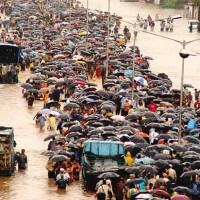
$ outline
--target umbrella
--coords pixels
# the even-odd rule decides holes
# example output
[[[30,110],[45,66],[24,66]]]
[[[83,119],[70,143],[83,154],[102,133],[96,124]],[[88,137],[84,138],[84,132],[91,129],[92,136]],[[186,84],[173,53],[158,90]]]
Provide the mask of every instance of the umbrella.
[[[143,132],[138,132],[134,135],[139,136],[140,136],[144,138],[149,138],[149,135]]]
[[[159,123],[150,123],[146,126],[149,128],[156,128],[160,129],[164,128],[163,124]]]
[[[146,141],[143,137],[135,135],[134,135],[129,138],[131,142],[138,143],[146,143]]]
[[[191,200],[185,195],[176,195],[172,197],[171,196],[171,200]]]
[[[140,174],[142,171],[139,166],[135,166],[133,167],[129,167],[124,170],[129,173],[133,173]]]
[[[142,77],[134,77],[134,80],[137,82],[142,84],[143,85],[148,85],[147,80]]]
[[[112,115],[114,116],[110,117],[112,120],[117,121],[125,121],[125,117],[120,115]]]
[[[55,152],[53,151],[45,150],[47,151],[43,151],[41,154],[41,155],[50,156],[54,156],[55,154]]]
[[[180,177],[182,178],[186,177],[190,177],[196,175],[200,175],[200,171],[192,170],[190,171],[189,171],[182,173]]]
[[[143,169],[144,167],[145,172],[148,173],[158,173],[158,171],[154,166],[146,165],[141,165],[143,166],[139,166]]]
[[[191,167],[193,170],[196,169],[200,169],[200,161],[197,160],[197,161],[192,162]]]
[[[71,132],[65,137],[69,138],[73,137],[77,137],[82,136],[82,134],[78,132]]]
[[[192,136],[186,136],[181,139],[186,140],[191,143],[195,144],[199,144],[199,141],[196,137]]]
[[[32,85],[28,83],[24,83],[20,86],[23,88],[27,90],[32,89],[33,89],[33,85]]]
[[[67,114],[61,114],[57,117],[63,120],[69,120],[69,115]]]
[[[77,103],[73,102],[70,102],[64,105],[64,107],[78,108],[81,106]]]
[[[63,155],[57,155],[53,156],[49,161],[52,162],[58,162],[67,160],[67,157]]]
[[[153,159],[149,157],[142,157],[144,158],[136,159],[135,158],[134,164],[142,164],[140,163],[145,164],[153,164],[154,163],[154,159]]]
[[[70,132],[79,132],[80,130],[80,133],[83,129],[81,125],[79,124],[77,125],[72,125],[69,129]]]
[[[172,157],[168,154],[163,153],[159,153],[155,155],[152,157],[156,160],[160,160],[159,159],[163,160],[167,160],[171,158]]]
[[[191,194],[191,189],[190,189],[187,187],[182,186],[178,186],[176,187],[172,190],[180,194]]]
[[[178,152],[183,152],[187,151],[187,148],[185,146],[178,144],[173,144],[169,146],[172,148],[172,149],[177,151]]]
[[[51,139],[55,138],[55,136],[59,134],[56,133],[52,133],[54,134],[51,134],[44,138],[44,141],[47,141]]]
[[[63,150],[59,150],[55,152],[57,153],[56,154],[61,155],[68,156],[66,157],[70,157],[75,153]]]
[[[158,197],[168,198],[169,200],[170,196],[168,192],[167,194],[167,192],[163,190],[156,189],[151,191],[153,194],[160,196]]]
[[[183,87],[188,88],[194,88],[194,86],[190,84],[183,84]]]
[[[135,178],[137,179],[133,179],[129,181],[125,184],[128,188],[129,187],[134,184],[135,185],[137,185],[145,181],[141,178]]]
[[[41,114],[49,114],[57,116],[61,114],[60,113],[55,111],[53,111],[49,109],[43,109],[38,112]]]
[[[98,178],[103,179],[116,178],[120,177],[121,176],[114,172],[106,172],[101,174],[98,176]]]
[[[160,159],[158,160],[156,160],[153,164],[157,167],[163,169],[167,169],[165,168],[169,167],[169,163],[167,161]]]
[[[66,147],[71,148],[78,149],[77,145],[72,143],[68,143],[70,144],[65,145]]]

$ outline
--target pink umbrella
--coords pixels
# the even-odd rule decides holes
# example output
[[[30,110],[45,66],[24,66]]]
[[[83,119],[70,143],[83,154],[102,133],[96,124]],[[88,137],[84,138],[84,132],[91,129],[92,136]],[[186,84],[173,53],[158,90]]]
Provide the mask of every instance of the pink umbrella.
[[[171,200],[190,200],[187,196],[183,195],[178,195],[171,197]]]
[[[110,117],[112,120],[117,121],[125,121],[125,117],[120,115],[112,115],[114,116]]]

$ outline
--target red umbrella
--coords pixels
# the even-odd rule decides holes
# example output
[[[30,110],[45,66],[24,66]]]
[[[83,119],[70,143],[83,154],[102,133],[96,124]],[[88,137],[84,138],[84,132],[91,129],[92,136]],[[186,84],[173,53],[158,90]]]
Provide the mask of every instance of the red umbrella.
[[[134,135],[140,136],[145,138],[149,138],[149,135],[143,132],[138,132]]]
[[[160,197],[166,198],[170,198],[170,195],[166,192],[163,190],[156,189],[152,191],[152,193]]]
[[[178,195],[171,197],[171,200],[190,200],[187,196],[183,195]]]
[[[84,86],[86,83],[82,81],[76,81],[74,82],[77,86],[78,85]]]

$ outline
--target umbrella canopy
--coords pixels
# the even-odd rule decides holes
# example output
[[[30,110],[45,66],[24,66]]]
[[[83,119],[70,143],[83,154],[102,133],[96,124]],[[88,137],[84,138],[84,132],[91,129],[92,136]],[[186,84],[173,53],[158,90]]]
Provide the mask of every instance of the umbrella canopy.
[[[56,155],[52,157],[49,161],[52,162],[58,162],[67,160],[68,157],[67,157],[63,155]]]
[[[125,121],[125,117],[120,115],[114,115],[110,117],[112,120],[117,121]]]
[[[196,175],[200,175],[200,171],[199,171],[194,170],[190,171],[182,173],[180,177],[182,178],[186,177],[190,177]]]
[[[134,184],[135,185],[137,185],[145,181],[141,178],[135,178],[137,179],[133,179],[129,181],[125,184],[128,188],[129,187]]]
[[[169,192],[168,194],[167,192],[163,190],[155,189],[156,190],[152,190],[152,194],[158,195],[159,197],[166,198],[170,198]]]
[[[190,191],[192,190],[187,187],[181,186],[177,186],[179,187],[176,187],[172,190],[178,193],[179,194],[191,194],[192,191]]]
[[[98,178],[103,179],[116,178],[120,177],[121,176],[114,172],[106,172],[101,174],[98,176]]]
[[[124,170],[127,171],[129,173],[134,173],[139,174],[143,171],[142,170],[139,166],[132,166],[134,167],[129,167]]]
[[[77,125],[72,125],[69,129],[70,132],[81,132],[83,129],[81,125],[79,124]]]
[[[157,167],[161,169],[167,169],[165,168],[169,167],[169,163],[167,161],[160,159],[158,160],[156,160],[153,164]]]
[[[171,200],[191,200],[185,195],[177,195],[172,197],[171,196]]]
[[[49,114],[57,116],[61,114],[60,113],[55,111],[53,111],[49,109],[43,109],[38,112],[41,114]]]
[[[136,159],[135,158],[134,164],[153,164],[154,163],[154,159],[153,159],[149,157],[142,157],[144,158]]]
[[[47,150],[45,151],[44,151],[40,154],[46,156],[50,156],[50,157],[55,155],[55,153],[56,152]]]
[[[32,85],[28,83],[24,83],[20,86],[23,88],[27,90],[32,89],[33,89],[33,85]]]
[[[47,141],[53,138],[55,138],[55,136],[59,134],[56,133],[52,133],[54,134],[51,134],[44,138],[44,141]]]

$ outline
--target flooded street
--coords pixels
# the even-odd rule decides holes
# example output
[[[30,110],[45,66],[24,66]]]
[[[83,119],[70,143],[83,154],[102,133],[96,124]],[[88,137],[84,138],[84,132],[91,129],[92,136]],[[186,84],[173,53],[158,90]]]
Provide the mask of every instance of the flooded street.
[[[180,55],[179,57],[179,52],[182,48],[181,44],[156,36],[147,33],[139,32],[138,33],[136,41],[136,46],[139,46],[143,55],[150,56],[155,59],[151,62],[150,69],[157,74],[158,73],[163,72],[169,75],[170,78],[173,82],[173,88],[178,89],[180,88],[181,65],[182,61]],[[151,15],[152,19],[155,19],[155,15],[158,14],[159,18],[166,18],[169,16],[174,16],[179,15],[183,16],[183,10],[165,9],[159,9],[159,7],[155,5],[135,2],[121,2],[118,0],[110,0],[110,6],[111,14],[115,13],[123,17],[123,19],[132,23],[135,23],[138,12],[141,18],[146,19],[149,14]],[[193,30],[193,33],[190,33],[188,27],[188,19],[183,18],[181,19],[174,20],[174,32],[160,32],[160,22],[156,22],[154,33],[167,37],[181,41],[188,41],[200,38],[200,33],[197,33],[196,29]],[[191,56],[185,60],[185,71],[184,82],[192,84],[198,88],[199,84],[198,80],[200,75],[199,67],[200,55],[196,56]],[[103,1],[106,3],[101,3],[101,0],[88,0],[89,4],[89,9],[93,10],[93,9],[105,11],[108,11],[108,5],[107,0]],[[185,47],[192,51],[200,53],[200,40],[192,43]],[[81,0],[85,8],[87,4],[87,0]],[[131,25],[126,26],[131,30],[134,28]],[[133,36],[133,31],[131,33]],[[130,45],[134,44],[130,43]]]
[[[48,157],[39,155],[42,151],[46,150],[48,142],[43,142],[43,140],[48,133],[47,131],[41,132],[39,130],[35,125],[34,116],[42,107],[42,102],[34,102],[33,108],[28,108],[27,103],[22,96],[22,89],[19,83],[15,85],[0,85],[0,121],[2,126],[14,127],[15,139],[17,143],[16,151],[19,151],[24,148],[28,157],[28,170],[21,172],[16,171],[14,176],[10,177],[0,177],[0,200],[37,200],[41,198],[44,200],[66,199],[71,200],[79,200],[94,199],[93,194],[84,193],[80,183],[73,183],[66,191],[62,192],[58,191],[53,180],[48,180],[47,173],[45,167]],[[145,33],[139,32],[137,38],[136,45],[139,46],[143,55],[150,56],[155,59],[151,62],[151,70],[156,73],[163,72],[169,75],[174,84],[173,88],[180,88],[181,60],[179,53],[181,45],[172,41],[161,38]],[[123,19],[134,23],[135,17],[138,13],[145,19],[149,13],[153,18],[157,14],[161,17],[167,17],[179,14],[183,15],[182,11],[172,10],[162,10],[157,7],[140,3],[124,3],[117,0],[111,0],[111,12],[122,16]],[[174,33],[162,33],[162,35],[182,41],[183,40],[187,41],[200,38],[200,34],[194,30],[193,33],[189,33],[187,26],[187,19],[179,19],[174,22]],[[199,66],[200,56],[193,57],[191,56],[185,60],[185,83],[190,83],[199,89],[198,80],[199,82],[200,73]],[[89,1],[89,8],[92,9],[107,11],[107,3],[102,3],[102,0]],[[188,45],[187,48],[195,52],[200,52],[200,41],[197,41]],[[22,84],[30,75],[28,70],[25,72],[21,72],[19,79]],[[160,28],[158,21],[155,28],[155,34],[161,34],[159,30]],[[82,0],[84,7],[86,7],[86,0]]]
[[[48,180],[47,174],[47,170],[45,168],[48,158],[39,154],[43,151],[47,149],[48,142],[43,142],[44,137],[47,136],[48,132],[40,132],[38,128],[35,126],[35,122],[33,118],[37,111],[41,109],[43,102],[34,102],[33,108],[28,108],[25,100],[22,96],[22,89],[19,84],[15,85],[0,85],[0,100],[1,104],[0,109],[0,121],[2,126],[14,127],[15,139],[17,143],[16,151],[20,151],[22,148],[26,148],[26,153],[28,157],[28,170],[23,172],[16,170],[15,175],[11,177],[0,177],[0,200],[17,200],[22,199],[37,200],[42,197],[49,200],[66,198],[70,200],[75,199],[80,199],[84,200],[89,199],[94,199],[90,194],[83,195],[83,191],[81,187],[81,183],[74,183],[65,191],[58,191],[55,185],[54,180]],[[29,70],[25,71],[27,72],[22,72],[20,76],[20,81],[22,82],[26,80],[29,76]]]

